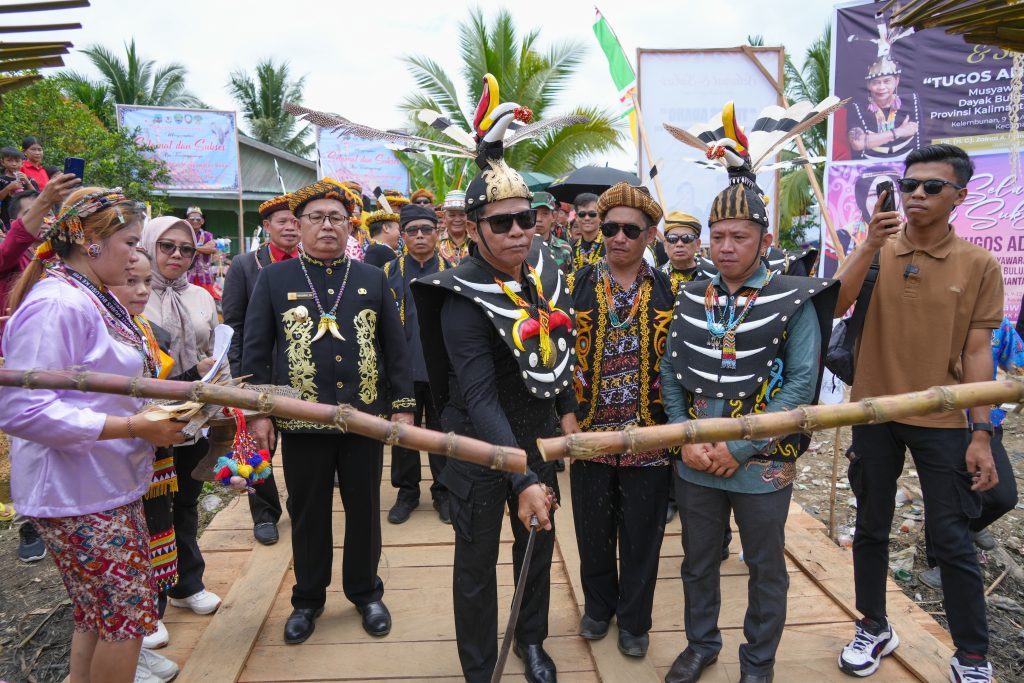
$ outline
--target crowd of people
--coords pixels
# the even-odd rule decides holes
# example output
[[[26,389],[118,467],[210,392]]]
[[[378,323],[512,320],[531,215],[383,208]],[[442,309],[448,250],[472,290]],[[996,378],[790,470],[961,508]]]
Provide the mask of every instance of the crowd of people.
[[[502,156],[500,141],[512,118],[492,121],[474,179],[438,200],[429,189],[366,197],[358,183],[324,179],[259,206],[268,242],[234,259],[223,286],[222,317],[235,332],[228,355],[231,374],[257,384],[289,386],[310,402],[350,405],[375,416],[526,450],[529,468],[516,475],[429,453],[430,493],[439,522],[452,525],[455,546],[452,585],[457,651],[466,681],[489,681],[498,659],[498,552],[506,511],[510,512],[516,578],[531,552],[513,644],[530,682],[556,681],[557,664],[545,650],[560,464],[541,459],[537,438],[781,411],[817,401],[833,322],[863,298],[865,279],[875,283],[857,350],[853,400],[993,378],[996,364],[1012,371],[1024,361],[1021,339],[1004,317],[1001,268],[989,253],[956,236],[948,216],[964,200],[973,165],[963,149],[937,144],[910,152],[898,185],[906,215],[884,210],[884,191],[873,208],[864,239],[832,281],[813,277],[813,260],[774,247],[764,197],[751,174],[734,168],[705,221],[681,207],[662,207],[645,188],[622,183],[563,204],[546,192],[533,192]],[[181,422],[145,419],[140,398],[8,386],[0,390],[0,428],[12,437],[12,491],[30,561],[51,554],[74,606],[71,681],[168,681],[178,666],[155,652],[173,636],[161,621],[166,604],[210,615],[221,603],[203,584],[204,561],[196,539],[199,483],[191,473],[209,449],[204,437],[186,443]],[[643,658],[648,652],[659,557],[666,524],[678,512],[682,525],[685,645],[666,676],[667,683],[696,682],[722,651],[720,565],[728,554],[734,515],[749,572],[747,609],[739,655],[742,683],[770,683],[787,615],[785,528],[799,458],[810,436],[800,433],[604,456],[567,463],[584,598],[579,637],[599,641],[615,619],[622,655]],[[115,188],[78,187],[76,177],[42,171],[30,137],[21,171],[4,147],[3,210],[12,221],[0,248],[0,283],[8,308],[1,350],[8,368],[71,368],[136,376],[196,379],[209,370],[218,312],[208,268],[215,248],[198,206],[179,216],[146,217],[144,207]],[[1017,500],[997,410],[981,407],[855,427],[848,474],[858,503],[853,553],[857,609],[863,614],[837,663],[846,674],[869,677],[900,642],[885,609],[888,546],[898,477],[909,449],[921,478],[933,585],[940,586],[956,652],[950,663],[951,681],[991,681],[984,593],[974,544]],[[284,643],[307,641],[323,613],[333,571],[332,502],[337,485],[345,513],[341,587],[371,637],[386,637],[393,626],[380,574],[383,444],[333,425],[264,416],[248,422],[258,448],[280,452],[295,576]],[[386,521],[402,525],[420,504],[422,455],[396,446],[391,451],[391,484],[397,492]],[[275,544],[283,509],[274,475],[248,493],[256,541]]]

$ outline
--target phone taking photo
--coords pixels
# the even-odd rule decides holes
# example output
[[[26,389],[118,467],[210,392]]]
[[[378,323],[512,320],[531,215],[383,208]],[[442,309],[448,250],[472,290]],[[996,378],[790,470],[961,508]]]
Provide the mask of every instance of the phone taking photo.
[[[891,181],[886,180],[880,183],[876,186],[876,191],[879,196],[884,192],[886,193],[880,208],[880,212],[892,212],[896,211],[896,207],[894,195],[894,187]]]
[[[83,158],[71,157],[66,157],[64,161],[64,167],[63,172],[66,174],[74,174],[80,181],[84,181],[84,173],[85,161]]]

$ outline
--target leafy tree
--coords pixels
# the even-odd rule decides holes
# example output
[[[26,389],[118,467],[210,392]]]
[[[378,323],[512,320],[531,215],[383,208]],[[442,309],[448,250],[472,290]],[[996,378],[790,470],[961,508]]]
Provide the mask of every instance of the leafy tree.
[[[299,126],[298,120],[284,111],[283,106],[286,102],[301,102],[305,76],[294,79],[290,75],[288,62],[275,63],[271,57],[260,61],[256,66],[254,76],[239,68],[231,73],[227,89],[239,105],[242,115],[248,125],[250,135],[260,141],[298,155],[307,155],[313,150],[313,144],[306,141],[311,131],[308,125]]]
[[[187,68],[176,62],[158,66],[155,61],[142,58],[137,52],[133,40],[125,46],[125,60],[103,45],[93,45],[83,50],[100,74],[99,80],[94,80],[83,74],[73,71],[61,72],[56,78],[68,96],[76,98],[91,109],[109,129],[116,127],[115,104],[130,104],[150,106],[202,107],[199,99],[186,89]]]
[[[109,187],[121,186],[127,196],[153,204],[154,211],[165,211],[168,207],[164,198],[156,193],[155,184],[169,181],[170,177],[164,164],[148,154],[153,149],[138,147],[129,132],[107,129],[87,105],[64,96],[61,84],[51,77],[24,88],[5,94],[3,106],[0,110],[0,127],[2,144],[18,146],[25,135],[33,135],[39,138],[44,148],[44,165],[53,165],[62,168],[64,156],[74,156],[86,159],[84,179],[87,184]]]
[[[400,108],[409,113],[418,134],[439,139],[447,139],[414,118],[419,109],[431,109],[441,113],[466,130],[471,130],[473,110],[482,92],[484,73],[492,73],[499,83],[501,101],[513,101],[531,109],[540,121],[550,116],[554,102],[577,71],[586,52],[585,45],[576,41],[564,41],[543,49],[539,46],[539,30],[534,29],[522,34],[518,31],[508,10],[501,9],[492,25],[488,25],[481,9],[475,8],[467,20],[459,25],[462,83],[458,84],[451,78],[450,71],[426,56],[416,55],[403,57],[420,90],[405,99]],[[616,125],[617,116],[599,108],[578,108],[573,112],[589,116],[589,122],[550,132],[533,140],[521,142],[507,151],[506,157],[511,166],[557,176],[569,170],[583,157],[602,154],[621,147],[622,130]],[[433,164],[416,159],[406,161],[412,168],[414,177],[428,177],[433,171]],[[448,179],[457,176],[463,168],[462,161],[445,161]]]
[[[823,32],[806,50],[802,64],[798,67],[787,53],[785,62],[786,96],[789,101],[806,100],[816,104],[830,95],[829,78],[831,50],[831,26],[827,25]],[[783,229],[783,238],[793,243],[800,241],[804,231],[809,225],[802,224],[794,225],[793,220],[809,214],[809,209],[816,201],[804,167],[797,166],[782,172],[779,193],[781,221]],[[810,157],[825,157],[827,149],[827,121],[823,121],[801,134],[804,145]],[[812,168],[818,180],[819,186],[823,187],[824,164],[816,163]],[[795,158],[795,151],[790,150],[783,154],[783,158]]]

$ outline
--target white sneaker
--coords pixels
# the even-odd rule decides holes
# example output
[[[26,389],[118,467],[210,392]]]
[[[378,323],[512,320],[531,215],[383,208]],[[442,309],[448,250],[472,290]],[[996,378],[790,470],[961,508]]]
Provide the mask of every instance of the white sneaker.
[[[153,650],[165,647],[169,642],[169,633],[162,620],[158,620],[157,630],[152,634],[144,637],[142,643],[142,648]]]
[[[158,654],[143,648],[140,653],[137,671],[145,669],[153,677],[161,683],[167,683],[175,678],[179,672],[179,668],[177,664],[171,660]]]
[[[993,674],[993,669],[991,663],[987,661],[982,665],[974,666],[967,666],[962,664],[955,655],[950,662],[950,669],[949,680],[953,683],[991,683]]]
[[[184,599],[169,598],[169,601],[172,606],[189,609],[195,613],[201,615],[207,615],[216,612],[221,604],[221,599],[214,593],[205,590],[201,590],[197,593]]]
[[[140,656],[134,677],[133,683],[162,683],[161,679],[150,672],[147,667],[143,664],[141,656]]]
[[[862,620],[857,620],[855,638],[845,647],[838,660],[839,668],[845,673],[860,677],[870,676],[877,670],[883,657],[892,653],[899,646],[899,640],[895,631],[890,624],[876,636],[863,626]]]

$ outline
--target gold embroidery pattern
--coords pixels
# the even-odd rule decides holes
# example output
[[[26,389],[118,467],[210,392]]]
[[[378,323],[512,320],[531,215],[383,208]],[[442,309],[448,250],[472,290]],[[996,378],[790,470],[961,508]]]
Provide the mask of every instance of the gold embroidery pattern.
[[[315,381],[315,373],[310,346],[314,324],[305,306],[298,306],[283,312],[282,317],[287,344],[286,355],[289,366],[289,379],[291,386],[299,391],[302,399],[316,403],[318,391]],[[278,427],[287,430],[309,429],[330,430],[329,426],[302,420],[284,419],[276,419]]]
[[[640,414],[641,424],[648,425],[655,424],[650,412],[651,368],[656,372],[664,348],[663,342],[660,353],[656,350],[657,359],[653,367],[650,358],[651,338],[650,302],[652,285],[650,280],[645,280],[642,285],[639,326],[640,338],[639,350],[640,354],[640,377],[637,388],[640,407]]]
[[[286,355],[289,365],[289,379],[292,387],[299,391],[303,400],[316,402],[318,391],[315,382],[315,367],[312,360],[311,341],[314,324],[305,306],[299,306],[283,312],[282,316],[287,344]]]
[[[359,396],[364,404],[369,405],[377,400],[377,382],[378,378],[377,361],[377,354],[374,346],[377,324],[377,316],[376,311],[364,309],[355,316],[353,322],[356,333],[356,339],[359,349],[358,371],[360,376]]]
[[[589,353],[591,345],[591,334],[592,330],[591,319],[592,310],[582,311],[576,310],[576,324],[577,334],[575,346],[576,350],[576,370],[574,374],[574,387],[578,402],[582,400],[585,388],[583,384],[583,378],[589,367]]]
[[[416,400],[412,398],[401,398],[392,402],[392,407],[393,411],[399,412],[407,410],[412,410],[416,408]]]

